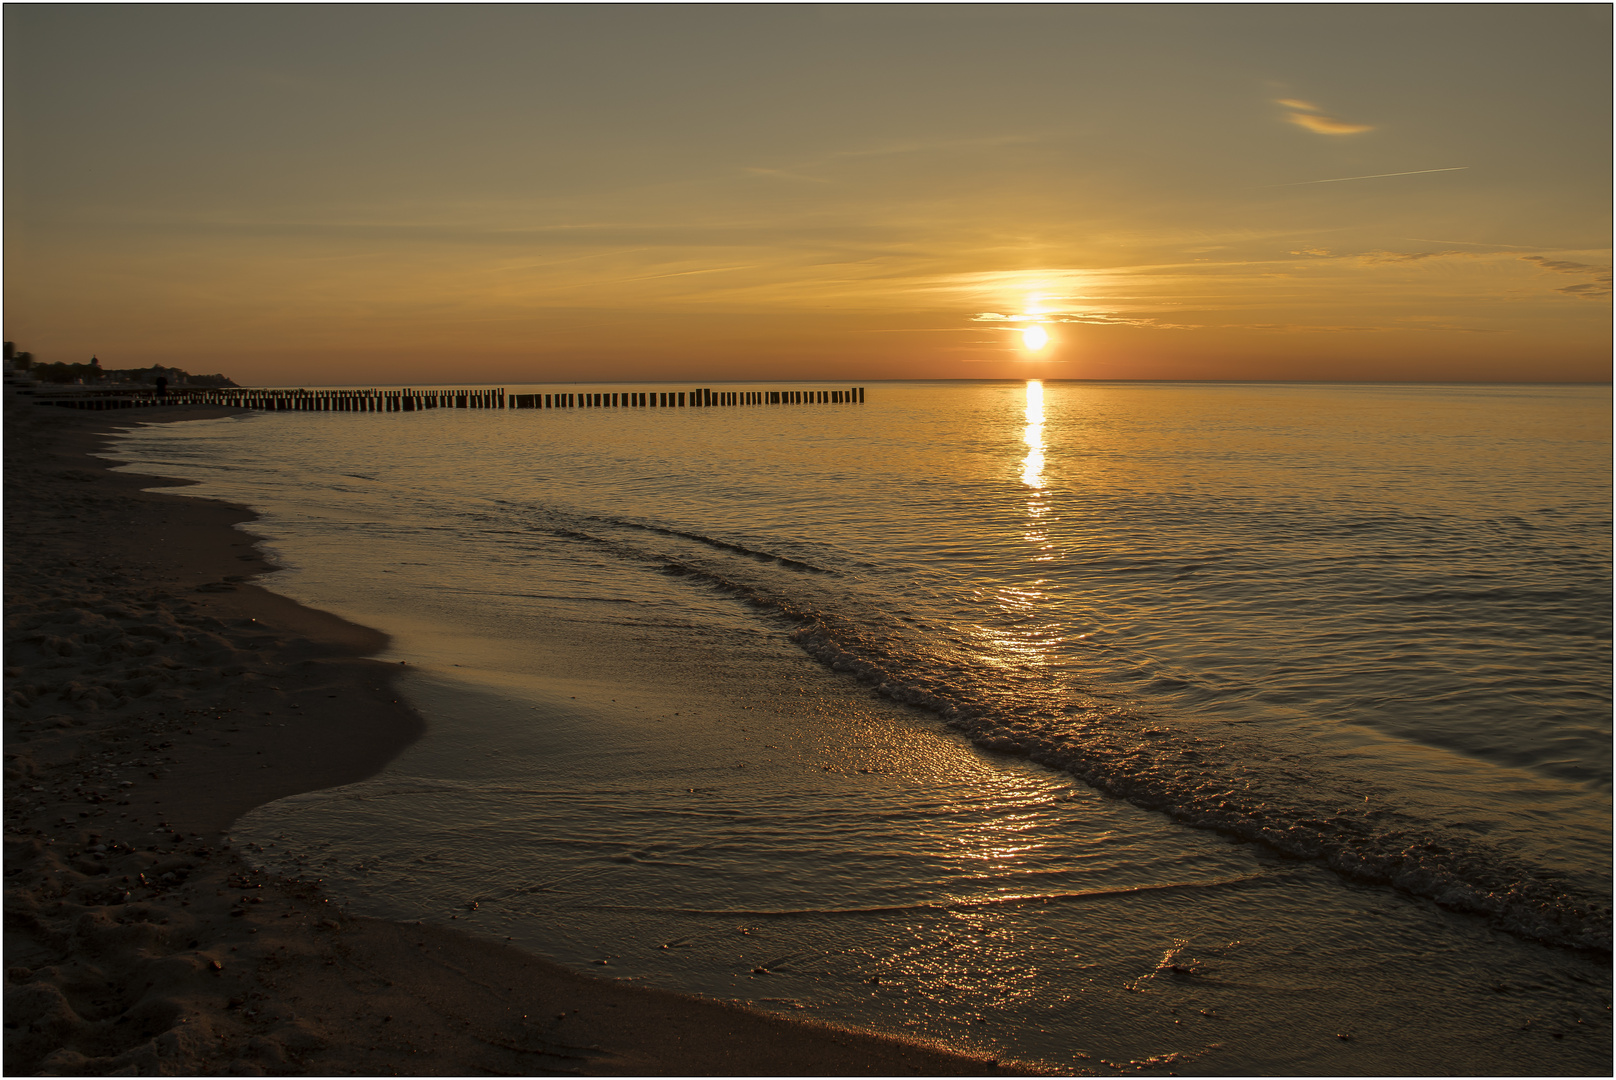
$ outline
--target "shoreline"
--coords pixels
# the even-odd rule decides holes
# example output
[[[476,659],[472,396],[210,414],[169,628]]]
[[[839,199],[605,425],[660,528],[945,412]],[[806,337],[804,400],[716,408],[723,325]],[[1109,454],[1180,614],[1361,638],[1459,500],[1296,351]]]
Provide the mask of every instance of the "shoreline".
[[[439,926],[350,917],[321,895],[320,884],[254,872],[231,849],[224,831],[246,810],[286,796],[372,777],[425,731],[425,724],[391,687],[398,667],[372,658],[388,638],[245,581],[274,570],[237,525],[256,516],[245,507],[172,493],[181,481],[110,471],[118,464],[98,457],[110,433],[137,424],[235,415],[225,407],[187,407],[133,415],[45,409],[9,396],[6,405],[6,1006],[5,1068],[8,1073],[455,1074],[471,1073],[957,1075],[1029,1070],[916,1042],[758,1013],[739,1006],[586,976],[506,945]]]

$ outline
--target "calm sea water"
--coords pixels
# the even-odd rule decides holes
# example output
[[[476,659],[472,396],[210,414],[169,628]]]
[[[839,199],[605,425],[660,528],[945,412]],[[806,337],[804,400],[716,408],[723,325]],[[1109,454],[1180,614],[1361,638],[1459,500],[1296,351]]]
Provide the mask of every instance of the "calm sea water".
[[[270,866],[318,873],[357,911],[453,921],[589,970],[810,1016],[946,1040],[1073,1070],[1142,1060],[1183,1072],[1609,1072],[1611,805],[1610,393],[1608,388],[1035,383],[871,385],[865,405],[268,415],[140,429],[116,450],[140,470],[203,480],[193,493],[248,502],[264,515],[252,528],[283,566],[273,588],[388,632],[431,733],[375,780],[262,807],[236,830]]]

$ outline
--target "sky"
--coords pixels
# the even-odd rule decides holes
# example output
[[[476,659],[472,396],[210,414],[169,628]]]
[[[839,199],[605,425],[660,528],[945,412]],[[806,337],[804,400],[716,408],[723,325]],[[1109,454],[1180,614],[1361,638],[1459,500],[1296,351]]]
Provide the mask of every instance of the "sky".
[[[1607,5],[70,5],[5,4],[5,336],[43,361],[175,366],[263,385],[382,385],[472,382],[940,378],[1606,381],[1610,380],[1611,8]]]

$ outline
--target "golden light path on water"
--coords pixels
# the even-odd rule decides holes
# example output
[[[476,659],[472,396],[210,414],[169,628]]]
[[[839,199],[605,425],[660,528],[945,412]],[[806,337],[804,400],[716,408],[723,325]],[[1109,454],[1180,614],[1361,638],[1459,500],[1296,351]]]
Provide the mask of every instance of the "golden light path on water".
[[[1048,621],[1046,578],[1039,576],[1023,583],[1002,585],[997,591],[997,603],[1009,618],[1000,627],[982,632],[984,654],[997,666],[1010,671],[1023,671],[1048,665],[1061,639],[1060,624]],[[1021,483],[1028,489],[1023,537],[1030,548],[1029,559],[1040,574],[1055,557],[1049,535],[1050,502],[1044,476],[1045,460],[1045,425],[1044,386],[1040,380],[1026,381],[1024,421],[1021,436],[1027,452],[1021,461]]]
[[[1044,444],[1044,389],[1041,380],[1029,380],[1026,385],[1026,425],[1022,436],[1029,450],[1023,461],[1022,481],[1030,488],[1041,491],[1044,486],[1042,473],[1045,465]]]

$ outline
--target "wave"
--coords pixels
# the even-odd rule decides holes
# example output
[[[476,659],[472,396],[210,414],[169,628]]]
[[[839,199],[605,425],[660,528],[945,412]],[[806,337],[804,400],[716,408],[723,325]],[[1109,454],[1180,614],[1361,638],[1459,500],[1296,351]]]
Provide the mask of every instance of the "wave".
[[[1172,882],[1134,886],[1041,893],[1022,893],[885,905],[825,908],[750,909],[668,908],[647,905],[583,904],[577,906],[588,910],[669,913],[698,917],[735,918],[783,918],[899,914],[933,911],[964,911],[1006,906],[1076,902],[1150,893],[1211,890],[1238,886],[1261,880],[1273,880],[1278,875],[1258,873],[1198,882]]]
[[[1446,909],[1483,916],[1504,931],[1554,945],[1601,951],[1611,950],[1611,908],[1607,899],[1575,895],[1556,886],[1554,872],[1524,864],[1471,839],[1458,837],[1362,794],[1360,805],[1339,806],[1354,790],[1313,767],[1264,770],[1253,765],[1252,747],[1223,744],[1165,725],[1154,717],[1123,707],[1084,708],[1059,717],[1013,716],[910,684],[900,671],[847,649],[826,625],[819,623],[793,632],[798,646],[826,666],[854,676],[887,698],[935,713],[983,749],[1016,755],[1068,773],[1097,789],[1145,809],[1162,812],[1179,823],[1262,845],[1286,857],[1323,864],[1349,880],[1383,886],[1432,900]]]
[[[793,569],[820,574],[835,574],[836,571],[800,560],[699,533],[627,519],[597,517],[592,519],[612,525],[640,529],[650,532],[684,538],[721,550],[734,552],[759,561],[770,562]]]
[[[1386,886],[1434,901],[1446,909],[1482,916],[1506,932],[1554,945],[1600,951],[1611,950],[1611,908],[1608,898],[1579,895],[1556,883],[1557,873],[1514,859],[1492,846],[1450,833],[1399,808],[1378,789],[1365,796],[1362,779],[1335,777],[1316,764],[1287,762],[1264,766],[1272,751],[1228,734],[1219,742],[1169,724],[1128,704],[1083,704],[1052,710],[994,700],[966,688],[973,681],[927,670],[925,657],[897,655],[878,634],[835,625],[843,621],[802,601],[736,581],[713,569],[681,563],[668,565],[665,571],[698,579],[800,624],[790,634],[801,649],[826,667],[858,679],[886,698],[936,714],[983,749],[1017,755],[1077,777],[1092,787],[1183,824],[1261,845],[1286,857],[1318,863],[1355,882]]]
[[[1019,671],[984,670],[980,661],[944,652],[940,637],[925,643],[880,613],[850,614],[860,603],[838,586],[821,594],[804,579],[760,579],[737,564],[665,554],[565,527],[549,531],[602,546],[670,576],[711,587],[791,624],[789,635],[804,652],[827,667],[856,679],[888,699],[933,713],[984,750],[1025,757],[1176,822],[1263,846],[1286,857],[1321,864],[1351,881],[1387,887],[1432,900],[1446,909],[1480,916],[1511,934],[1558,946],[1599,951],[1611,949],[1611,900],[1568,886],[1557,873],[1469,836],[1459,835],[1400,805],[1389,791],[1362,777],[1335,775],[1323,764],[1266,746],[1243,725],[1221,724],[1214,739],[1098,691],[1079,702],[1027,692]],[[621,519],[595,518],[602,523],[695,540],[711,548],[798,568],[810,565],[689,531]]]

